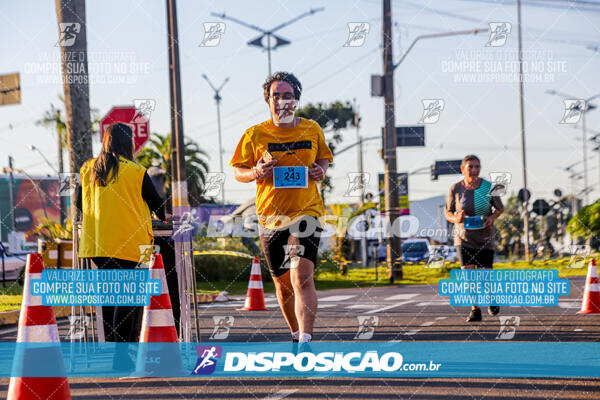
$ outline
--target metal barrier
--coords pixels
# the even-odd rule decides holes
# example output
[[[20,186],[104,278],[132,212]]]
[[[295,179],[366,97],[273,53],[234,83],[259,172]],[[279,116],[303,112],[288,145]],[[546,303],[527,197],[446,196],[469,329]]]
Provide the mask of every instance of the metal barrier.
[[[177,277],[177,283],[180,314],[178,327],[179,341],[188,342],[200,341],[200,329],[196,288],[196,274],[192,249],[192,239],[183,241],[177,240],[173,242],[175,254],[175,269]],[[102,307],[71,306],[70,329],[70,341],[73,343],[77,341],[84,342],[105,342],[105,335],[102,314]],[[96,269],[90,259],[80,258],[78,252],[79,240],[81,233],[81,222],[76,222],[73,226],[73,269]],[[173,227],[179,227],[179,223],[166,223],[153,221],[153,233],[155,238],[163,238],[167,240],[173,236]],[[192,306],[194,310],[194,324],[191,323]],[[143,269],[149,266],[141,264]],[[89,311],[89,319],[86,311]],[[173,306],[178,305],[172,302]]]

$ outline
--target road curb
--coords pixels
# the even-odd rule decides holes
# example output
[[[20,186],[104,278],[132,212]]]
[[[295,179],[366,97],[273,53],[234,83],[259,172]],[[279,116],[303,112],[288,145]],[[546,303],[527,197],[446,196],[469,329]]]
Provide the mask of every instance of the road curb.
[[[20,310],[11,310],[9,311],[0,312],[0,327],[5,326],[11,325],[15,325],[18,323],[20,312]],[[63,318],[67,317],[71,315],[71,306],[53,306],[54,311],[56,319]],[[198,293],[197,296],[197,303],[202,304],[212,303],[218,294],[214,293]],[[89,305],[86,309],[86,314],[91,312]]]

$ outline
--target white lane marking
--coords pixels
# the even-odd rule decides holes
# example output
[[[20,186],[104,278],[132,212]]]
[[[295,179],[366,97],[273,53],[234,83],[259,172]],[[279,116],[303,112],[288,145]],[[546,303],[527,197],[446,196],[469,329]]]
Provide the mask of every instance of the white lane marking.
[[[435,321],[427,321],[419,325],[422,327],[425,327],[434,325],[435,323]],[[405,332],[404,335],[414,335],[419,332],[420,332],[420,329],[415,329],[417,330],[413,330]],[[435,320],[442,320],[448,318],[446,317],[436,317]]]
[[[320,309],[321,308],[327,308],[334,307],[338,304],[318,304],[318,308]]]
[[[581,307],[581,301],[570,301],[565,303],[561,301],[560,303],[559,301],[558,307],[568,309],[577,309]]]
[[[346,309],[372,309],[380,306],[377,304],[354,304],[356,305],[351,305],[346,307]]]
[[[284,389],[282,390],[277,391],[279,392],[272,393],[266,396],[264,399],[276,400],[285,398],[294,393],[298,391],[300,389]]]
[[[584,330],[583,329],[579,328],[573,330],[576,332],[580,332]]]
[[[445,305],[449,305],[449,301],[447,300],[438,300],[434,301],[431,301],[418,303],[416,306],[419,307],[434,306]]]
[[[366,314],[376,313],[400,306],[411,303],[414,301],[408,300],[406,301],[397,303],[383,307],[378,309],[367,311]]]
[[[240,305],[244,305],[244,304],[243,300],[242,302],[231,302],[215,304],[199,305],[198,308],[204,308],[223,307],[239,307]]]
[[[386,301],[407,300],[408,300],[420,295],[419,293],[403,293],[405,294],[400,294],[392,296],[385,298]]]
[[[339,295],[335,296],[330,296],[317,299],[320,301],[344,301],[352,298],[358,296],[356,295]]]

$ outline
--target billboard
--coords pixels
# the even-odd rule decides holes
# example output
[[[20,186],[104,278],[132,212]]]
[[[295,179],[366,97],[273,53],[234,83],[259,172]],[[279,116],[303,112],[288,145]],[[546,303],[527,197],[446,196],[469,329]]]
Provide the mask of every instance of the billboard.
[[[15,224],[16,231],[27,233],[32,231],[37,225],[41,223],[47,218],[58,223],[60,220],[60,211],[59,182],[57,177],[34,177],[30,179],[26,177],[18,175],[14,175],[14,204],[12,208],[10,204],[9,185],[9,176],[4,174],[0,176],[0,206],[1,238],[5,243],[8,239],[8,234],[11,229],[11,211],[14,212]],[[27,242],[34,242],[36,238],[28,237]]]

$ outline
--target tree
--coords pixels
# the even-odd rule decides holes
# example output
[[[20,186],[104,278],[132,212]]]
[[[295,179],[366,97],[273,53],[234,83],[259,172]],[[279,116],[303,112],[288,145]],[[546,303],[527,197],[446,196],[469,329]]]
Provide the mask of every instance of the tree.
[[[584,207],[572,218],[568,221],[567,230],[570,235],[588,240],[600,236],[600,200],[595,201],[597,202]]]
[[[314,104],[310,103],[295,112],[297,116],[313,120],[318,123],[323,130],[325,134],[333,132],[333,134],[328,141],[328,145],[332,152],[335,153],[335,149],[343,140],[340,131],[355,124],[354,119],[355,110],[350,102],[344,102],[337,101],[327,105],[320,103]],[[321,195],[324,199],[325,192],[330,193],[333,189],[330,177],[326,175],[324,179],[321,183]]]
[[[187,139],[185,145],[185,157],[189,200],[191,206],[196,206],[201,203],[214,202],[207,199],[202,196],[203,188],[206,181],[206,175],[210,169],[205,159],[209,157],[207,153],[198,146],[194,141]],[[171,189],[171,149],[170,134],[162,135],[156,133],[152,133],[149,143],[136,155],[136,161],[146,168],[156,166],[166,171],[165,191],[170,197]]]
[[[65,104],[64,96],[59,94],[58,97],[61,103],[61,108],[57,108],[53,103],[50,104],[50,108],[44,112],[42,118],[36,121],[36,125],[44,127],[55,131],[57,135],[58,147],[58,170],[59,174],[64,172],[63,154],[63,150],[68,147],[68,140],[66,126],[63,111]],[[91,128],[92,135],[98,134],[99,130],[99,125],[100,117],[98,108],[91,108],[90,110],[92,123]]]
[[[506,201],[504,212],[497,220],[495,226],[497,230],[496,233],[496,242],[499,252],[500,253],[508,256],[512,254],[516,247],[521,251],[521,235],[523,231],[523,221],[521,211],[521,205],[517,197],[513,193]]]

